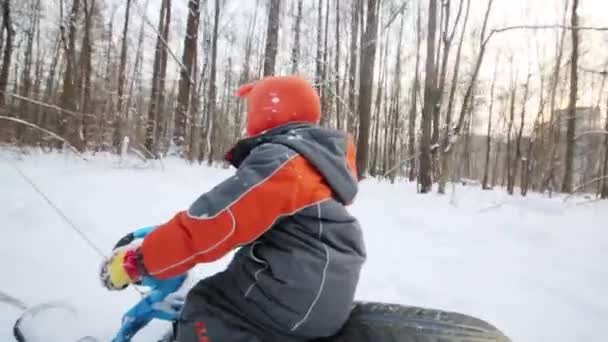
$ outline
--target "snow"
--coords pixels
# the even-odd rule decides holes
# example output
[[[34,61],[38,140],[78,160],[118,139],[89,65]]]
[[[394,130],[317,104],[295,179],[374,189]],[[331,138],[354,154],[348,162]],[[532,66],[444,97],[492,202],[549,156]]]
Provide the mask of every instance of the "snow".
[[[358,199],[350,210],[360,219],[365,234],[368,256],[357,295],[358,299],[392,302],[457,311],[485,319],[497,326],[515,341],[605,341],[608,334],[608,268],[606,264],[608,257],[608,203],[575,197],[566,201],[561,197],[548,198],[532,193],[528,198],[510,197],[500,190],[480,191],[477,186],[456,185],[448,196],[415,194],[415,185],[404,183],[393,185],[373,180],[362,182]],[[64,325],[70,317],[45,325],[47,341],[61,341],[71,328],[108,342],[118,329],[121,315],[140,297],[136,291],[108,292],[100,286],[97,274],[101,258],[45,201],[18,173],[16,166],[100,249],[109,252],[113,244],[126,233],[140,227],[162,223],[232,173],[227,169],[192,166],[181,160],[167,159],[161,164],[145,165],[129,158],[118,165],[118,157],[99,155],[84,161],[71,155],[45,154],[35,151],[22,158],[13,151],[1,150],[0,158],[0,215],[3,233],[0,242],[0,292],[16,298],[31,306],[43,302],[68,302],[74,309],[79,323]],[[0,341],[12,341],[11,326],[21,310],[0,301]],[[168,325],[157,322],[138,335],[135,341],[149,341],[163,333]],[[198,266],[194,272],[197,277],[213,274],[226,266],[227,258],[216,263]]]

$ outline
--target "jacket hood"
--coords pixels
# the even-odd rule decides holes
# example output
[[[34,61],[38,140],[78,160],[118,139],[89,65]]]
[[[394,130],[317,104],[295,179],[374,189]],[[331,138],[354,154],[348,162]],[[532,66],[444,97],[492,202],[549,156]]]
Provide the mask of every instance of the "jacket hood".
[[[354,173],[348,165],[349,139],[346,133],[336,130],[328,129],[315,125],[304,123],[294,123],[272,129],[261,135],[241,140],[227,155],[227,160],[237,168],[254,148],[265,143],[273,143],[283,145],[293,150],[306,159],[318,170],[332,190],[336,200],[343,204],[348,204],[352,203],[358,191],[358,182]]]

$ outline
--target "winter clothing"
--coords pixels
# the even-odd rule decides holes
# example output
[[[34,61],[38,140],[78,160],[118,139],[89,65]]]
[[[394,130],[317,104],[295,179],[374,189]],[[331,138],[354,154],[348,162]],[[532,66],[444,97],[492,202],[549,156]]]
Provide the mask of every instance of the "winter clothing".
[[[354,200],[358,189],[354,143],[344,132],[317,127],[321,114],[318,94],[309,83],[299,77],[270,77],[240,88],[237,95],[246,97],[248,103],[247,130],[250,137],[239,142],[227,158],[238,169],[235,174],[196,200],[187,211],[178,212],[173,219],[148,234],[136,254],[136,270],[148,277],[160,280],[182,275],[197,264],[212,262],[239,248],[227,269],[198,283],[189,293],[181,316],[177,324],[179,342],[222,341],[297,341],[334,335],[349,317],[361,268],[366,256],[360,226],[344,207]]]
[[[215,261],[234,249],[241,246],[227,270],[200,282],[189,294],[179,327],[208,321],[210,316],[239,331],[245,330],[264,341],[302,339],[329,336],[337,332],[348,318],[365,253],[361,231],[357,220],[346,211],[345,205],[352,203],[357,192],[354,145],[344,133],[307,124],[291,124],[272,129],[264,134],[241,141],[230,153],[231,161],[238,169],[236,174],[196,200],[188,210],[179,213],[170,221],[147,236],[140,249],[141,259],[149,275],[161,279],[182,274],[198,263]],[[215,328],[208,324],[207,328],[212,335]],[[224,336],[215,341],[232,341]]]
[[[269,129],[289,123],[297,122],[318,123],[321,115],[321,106],[318,94],[309,82],[302,78],[295,76],[275,76],[265,78],[255,83],[244,85],[237,91],[237,95],[247,99],[247,132],[249,136],[257,135]]]

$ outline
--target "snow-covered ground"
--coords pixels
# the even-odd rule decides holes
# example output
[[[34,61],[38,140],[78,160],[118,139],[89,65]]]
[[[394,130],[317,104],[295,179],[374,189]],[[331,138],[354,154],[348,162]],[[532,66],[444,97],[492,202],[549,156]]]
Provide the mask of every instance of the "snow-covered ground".
[[[405,183],[393,185],[370,180],[362,183],[358,200],[351,210],[363,224],[369,256],[358,291],[358,299],[393,302],[458,311],[485,319],[499,327],[515,341],[606,341],[608,334],[608,202],[593,202],[579,198],[564,202],[563,198],[548,198],[533,194],[526,198],[506,196],[502,191],[483,192],[475,188],[457,187],[451,195],[417,195],[413,186]],[[17,166],[102,250],[109,251],[116,240],[130,230],[147,225],[162,223],[229,174],[230,170],[189,165],[177,159],[164,160],[164,165],[144,166],[133,160],[119,167],[116,157],[102,156],[82,161],[71,155],[46,155],[36,152],[23,158],[10,151],[0,151],[0,295],[8,294],[30,305],[51,300],[70,303],[77,312],[77,324],[51,326],[44,341],[58,341],[70,330],[97,336],[103,341],[109,341],[119,326],[122,313],[139,298],[135,291],[111,292],[102,289],[97,278],[100,256],[76,234],[17,171]],[[12,341],[11,327],[20,310],[0,301],[0,341]],[[227,260],[200,266],[195,271],[201,277],[220,270]],[[166,327],[155,323],[141,334],[136,341],[149,341]]]

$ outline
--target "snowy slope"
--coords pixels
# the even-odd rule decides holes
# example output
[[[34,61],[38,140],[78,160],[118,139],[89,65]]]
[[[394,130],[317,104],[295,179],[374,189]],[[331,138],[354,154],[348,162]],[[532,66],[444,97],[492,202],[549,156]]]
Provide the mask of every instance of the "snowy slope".
[[[585,203],[581,198],[565,202],[560,198],[549,199],[532,194],[529,198],[509,197],[500,191],[484,192],[472,188],[458,187],[452,196],[416,195],[414,186],[407,184],[392,185],[371,180],[362,183],[360,195],[351,210],[362,221],[369,255],[358,292],[358,299],[386,301],[458,311],[488,320],[504,331],[515,341],[605,341],[608,334],[608,228],[608,202]],[[133,161],[118,167],[115,157],[99,156],[84,162],[72,156],[34,153],[24,159],[7,150],[0,152],[0,293],[8,294],[30,305],[51,300],[69,302],[78,312],[78,324],[67,327],[108,341],[119,327],[121,313],[139,297],[135,291],[107,292],[98,283],[97,274],[100,256],[70,228],[17,172],[16,165],[102,250],[109,251],[114,242],[128,231],[143,226],[163,222],[229,174],[230,170],[190,166],[181,160],[165,160],[163,171],[159,165],[142,166]],[[10,327],[20,310],[0,301],[0,341],[12,341]],[[201,277],[218,271],[227,263],[225,259],[216,264],[199,266],[196,271]],[[148,341],[165,329],[163,324],[154,324],[135,341]],[[65,336],[56,324],[51,329],[59,336]],[[60,341],[55,335],[46,335],[49,341]]]

